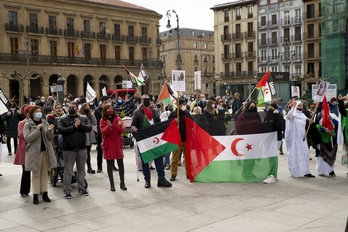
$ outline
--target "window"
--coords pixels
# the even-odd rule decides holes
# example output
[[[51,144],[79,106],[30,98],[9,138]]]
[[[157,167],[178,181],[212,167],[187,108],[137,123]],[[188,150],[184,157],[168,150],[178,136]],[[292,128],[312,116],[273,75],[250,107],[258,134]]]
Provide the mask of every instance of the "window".
[[[302,35],[301,31],[301,27],[295,27],[295,41],[301,41],[301,33]]]
[[[11,54],[18,54],[18,38],[15,38],[11,37],[10,40],[10,50]]]
[[[241,58],[241,44],[235,44],[235,58]]]
[[[277,36],[277,32],[275,31],[276,32],[272,32],[272,44],[277,44],[277,38],[278,40]]]
[[[104,22],[100,22],[99,25],[99,31],[101,34],[105,34],[106,32],[106,23]]]
[[[48,17],[49,23],[49,29],[52,30],[56,30],[57,28],[57,23],[56,16],[50,16]]]
[[[224,22],[229,22],[229,10],[224,10]]]
[[[129,60],[134,60],[134,55],[135,57],[134,52],[134,47],[129,47]]]
[[[251,51],[252,53],[254,49],[253,46],[253,42],[248,42],[248,50],[249,54]]]
[[[248,30],[248,36],[251,37],[251,33],[253,32],[253,22],[248,22],[248,26],[247,24]]]
[[[272,25],[276,25],[277,23],[277,16],[278,15],[274,14],[272,16]]]
[[[261,36],[261,45],[266,45],[267,41],[266,37],[266,33],[262,33]]]
[[[301,76],[301,65],[296,65],[295,68],[295,73],[297,76]]]
[[[272,49],[272,60],[277,60],[278,58],[278,53],[277,49]]]
[[[224,58],[227,59],[228,57],[229,52],[230,54],[229,49],[229,45],[224,45]]]
[[[147,60],[147,48],[142,48],[142,58],[143,60]]]
[[[296,9],[295,12],[295,23],[301,23],[302,19],[301,9]]]
[[[248,63],[248,76],[253,76],[253,62],[251,61],[249,62]]]
[[[57,57],[57,41],[50,41],[50,56],[53,57]]]
[[[134,36],[134,26],[133,25],[129,25],[128,28],[128,35],[130,36]]]
[[[278,70],[276,66],[275,67],[271,67],[272,72],[278,72]]]
[[[261,26],[266,26],[266,16],[261,16]]]
[[[147,27],[142,27],[142,34],[141,34],[143,38],[147,38]]]
[[[204,49],[208,49],[208,43],[204,43]]]
[[[253,16],[253,5],[248,5],[248,18],[252,18]]]
[[[289,25],[290,23],[290,13],[291,12],[288,11],[284,12],[284,23],[285,25]]]
[[[225,63],[225,69],[224,67],[225,72],[225,76],[229,76],[230,71],[230,67],[229,63]]]
[[[13,11],[9,11],[8,13],[9,21],[8,21],[11,27],[12,26],[18,26],[18,19],[17,12]]]
[[[70,18],[67,18],[67,30],[71,32],[74,31],[74,19]]]
[[[241,76],[242,67],[241,69],[242,66],[241,63],[236,63],[236,74],[237,76]]]
[[[295,53],[294,56],[295,54],[295,59],[298,60],[302,59],[301,48],[300,44],[299,46],[295,46]]]
[[[307,27],[308,34],[308,38],[314,38],[314,24],[308,24]]]
[[[84,27],[84,31],[85,33],[89,33],[90,31],[90,21],[88,20],[84,20],[83,23]]]
[[[197,42],[193,42],[193,47],[196,48],[197,48]]]
[[[68,42],[68,47],[67,45],[68,51],[68,57],[71,58],[75,57],[74,53],[75,49],[74,43],[72,42]]]
[[[236,20],[240,20],[241,18],[241,9],[242,8],[238,7],[236,9]]]
[[[307,6],[307,19],[310,19],[315,17],[314,12],[314,4],[310,4],[308,5]]]
[[[314,63],[308,63],[307,66],[307,73],[309,74],[310,73],[314,74]]]
[[[236,24],[235,27],[237,38],[239,38],[241,33],[241,25],[240,24]]]
[[[261,59],[262,61],[266,61],[267,59],[267,54],[266,50],[261,50]]]
[[[308,44],[308,50],[307,48],[308,54],[308,58],[314,58],[314,44]]]
[[[38,15],[34,13],[30,13],[29,15],[30,27],[29,31],[33,33],[38,33]]]
[[[290,42],[290,28],[285,28],[284,31],[284,38],[283,42]]]
[[[91,57],[91,44],[87,43],[85,43],[82,50],[82,54],[84,54],[84,56],[86,59],[90,59]]]
[[[106,45],[102,44],[100,46],[100,59],[104,61],[106,60]]]
[[[39,53],[39,41],[36,39],[31,39],[31,51],[32,55],[38,55]]]
[[[121,33],[121,31],[120,24],[114,24],[114,33],[116,37],[120,37]]]
[[[115,46],[115,59],[116,61],[120,61],[121,59],[121,46]]]
[[[195,37],[195,32],[193,30],[191,33],[192,38],[193,37]]]

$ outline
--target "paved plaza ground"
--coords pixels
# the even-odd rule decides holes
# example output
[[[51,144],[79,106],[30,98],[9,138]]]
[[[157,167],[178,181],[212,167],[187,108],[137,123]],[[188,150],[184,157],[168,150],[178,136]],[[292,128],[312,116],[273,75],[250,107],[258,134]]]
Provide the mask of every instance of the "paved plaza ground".
[[[97,174],[87,174],[90,196],[81,196],[77,194],[77,185],[73,184],[72,199],[68,200],[63,198],[63,188],[61,182],[55,187],[49,186],[48,193],[53,202],[47,203],[40,201],[40,205],[33,205],[31,196],[22,199],[19,193],[21,167],[13,165],[14,156],[8,156],[6,146],[2,145],[3,154],[0,171],[3,175],[0,179],[0,231],[68,231],[73,232],[84,231],[130,231],[155,232],[160,231],[177,232],[181,231],[214,232],[236,231],[271,232],[289,231],[304,232],[344,232],[347,219],[348,199],[348,184],[347,169],[343,167],[336,161],[336,177],[299,178],[295,179],[290,176],[287,165],[287,155],[279,156],[279,180],[274,184],[252,183],[190,183],[186,178],[183,166],[179,167],[179,175],[172,188],[158,188],[156,171],[151,171],[152,177],[152,185],[151,189],[145,189],[142,173],[140,173],[140,181],[137,183],[137,172],[133,150],[125,147],[125,166],[127,191],[120,191],[118,173],[114,172],[117,183],[117,191],[111,193],[104,160],[104,172]],[[312,150],[311,172],[315,174],[315,158]],[[93,168],[96,168],[96,152],[93,146],[92,153]],[[170,171],[166,171],[166,178],[170,179]],[[340,148],[338,161],[342,153]]]

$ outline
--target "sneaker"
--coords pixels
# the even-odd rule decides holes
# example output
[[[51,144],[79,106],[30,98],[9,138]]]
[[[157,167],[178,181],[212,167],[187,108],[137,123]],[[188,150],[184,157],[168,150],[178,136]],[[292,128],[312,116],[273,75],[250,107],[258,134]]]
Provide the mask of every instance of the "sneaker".
[[[264,181],[263,179],[263,183],[268,184],[275,183],[276,181],[275,177],[273,175],[269,175]]]
[[[64,193],[65,200],[66,199],[71,199],[72,197],[70,193]]]
[[[79,190],[79,192],[81,195],[88,196],[89,194],[87,190],[83,189],[81,190]]]
[[[170,165],[168,163],[166,166],[166,170],[170,170]]]

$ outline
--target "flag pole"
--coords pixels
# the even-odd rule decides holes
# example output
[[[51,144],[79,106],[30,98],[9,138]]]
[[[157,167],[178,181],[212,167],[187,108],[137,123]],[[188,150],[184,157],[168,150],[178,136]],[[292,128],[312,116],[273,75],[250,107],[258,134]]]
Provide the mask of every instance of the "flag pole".
[[[316,104],[314,111],[312,115],[311,120],[313,121],[315,115],[320,102],[319,100]],[[309,124],[306,130],[305,137],[304,135],[303,141],[305,141],[305,139],[309,131],[310,125],[311,124]]]
[[[180,96],[180,91],[178,91],[177,94],[177,125],[179,129],[179,119],[180,121],[179,116],[179,108],[180,102],[179,104]]]

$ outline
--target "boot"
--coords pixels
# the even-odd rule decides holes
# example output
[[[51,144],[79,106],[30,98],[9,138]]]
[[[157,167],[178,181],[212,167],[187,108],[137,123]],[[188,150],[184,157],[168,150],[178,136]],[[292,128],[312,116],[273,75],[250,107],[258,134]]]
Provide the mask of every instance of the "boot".
[[[111,181],[110,179],[110,190],[114,192],[115,191],[116,191],[114,183],[114,182],[113,178]]]
[[[33,204],[39,204],[38,194],[33,194]]]
[[[43,201],[47,202],[51,202],[51,200],[48,196],[48,192],[43,192],[42,196],[43,200]]]
[[[126,192],[127,188],[127,186],[126,188],[125,183],[121,182],[123,183],[120,183],[120,189],[125,190]]]

